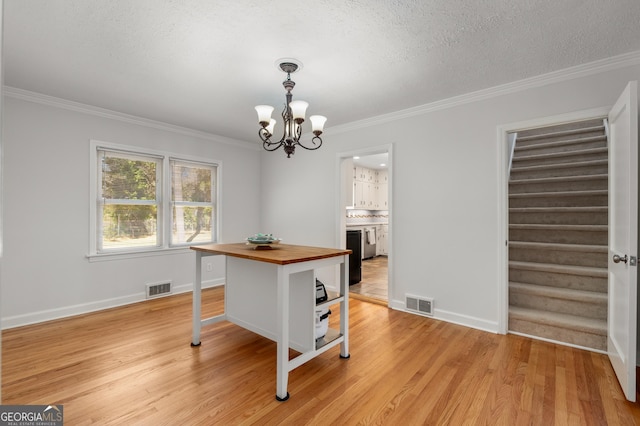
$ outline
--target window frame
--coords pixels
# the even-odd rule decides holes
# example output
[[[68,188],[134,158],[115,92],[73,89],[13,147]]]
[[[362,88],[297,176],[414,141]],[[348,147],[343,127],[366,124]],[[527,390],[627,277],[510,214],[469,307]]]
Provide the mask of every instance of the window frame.
[[[130,146],[95,140],[90,140],[90,168],[89,249],[87,257],[90,261],[158,255],[167,254],[171,252],[186,252],[191,245],[213,243],[218,242],[220,225],[220,214],[219,210],[221,162],[214,159],[144,148],[137,146]],[[124,157],[128,156],[138,159],[158,159],[160,170],[156,175],[160,182],[156,181],[157,222],[157,245],[153,246],[120,248],[105,250],[98,246],[102,239],[99,235],[102,225],[102,217],[98,217],[100,212],[99,204],[105,201],[98,199],[101,191],[99,187],[102,175],[100,150],[118,153]],[[211,235],[212,241],[206,242],[173,244],[171,240],[172,236],[172,170],[171,165],[172,161],[212,167],[212,216]],[[134,204],[144,204],[148,202],[133,201],[121,200],[126,204],[130,202]]]

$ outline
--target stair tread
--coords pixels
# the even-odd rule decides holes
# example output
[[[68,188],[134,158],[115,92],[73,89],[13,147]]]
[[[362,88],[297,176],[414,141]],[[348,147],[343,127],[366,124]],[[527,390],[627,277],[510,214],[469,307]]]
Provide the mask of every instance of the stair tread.
[[[563,206],[561,207],[519,207],[509,208],[509,212],[604,212],[608,211],[608,206],[587,206],[569,207]]]
[[[568,274],[598,277],[603,278],[607,278],[608,274],[608,268],[602,268],[589,266],[584,266],[566,265],[543,263],[519,261],[509,261],[509,267],[519,269],[539,271]]]
[[[608,231],[608,225],[576,225],[554,224],[510,224],[509,227],[511,229],[527,229],[564,230],[587,231]]]
[[[608,164],[608,159],[602,160],[595,160],[583,161],[564,163],[559,163],[543,164],[528,166],[513,166],[511,169],[511,173],[518,172],[555,169],[561,169],[574,168],[595,166]]]
[[[606,335],[607,331],[607,321],[602,319],[598,319],[547,311],[542,311],[534,309],[511,306],[509,308],[509,316],[519,319],[546,325],[556,326],[575,329],[590,332],[596,334]]]
[[[540,178],[522,179],[511,179],[508,184],[521,184],[542,183],[576,181],[593,180],[608,180],[608,174],[594,174],[592,175],[583,175],[571,176],[551,177]]]
[[[600,245],[578,244],[555,243],[535,242],[509,241],[509,247],[518,248],[530,248],[544,250],[556,250],[573,251],[596,252],[601,252],[605,253],[608,252],[608,245]]]
[[[544,192],[527,193],[509,194],[509,198],[529,198],[552,197],[566,197],[583,196],[587,196],[608,195],[608,190],[579,190],[577,191],[566,191]]]
[[[513,163],[535,160],[553,159],[556,158],[577,156],[581,155],[598,154],[608,154],[608,148],[605,147],[601,148],[592,148],[579,150],[556,152],[539,154],[523,155],[516,157],[516,156],[512,159]]]
[[[574,301],[596,303],[607,303],[608,299],[608,294],[604,292],[600,292],[568,288],[557,287],[526,283],[516,282],[509,281],[509,290],[516,290],[520,293],[526,293],[530,295],[544,296],[559,299],[565,299]]]
[[[573,145],[588,142],[606,141],[606,135],[599,135],[590,137],[582,138],[568,139],[556,141],[548,142],[544,142],[536,144],[527,145],[518,147],[518,140],[516,140],[516,146],[514,150],[514,155],[519,152],[549,148],[569,145]],[[519,141],[521,142],[526,139],[522,138]],[[540,139],[546,139],[544,138],[537,138]]]

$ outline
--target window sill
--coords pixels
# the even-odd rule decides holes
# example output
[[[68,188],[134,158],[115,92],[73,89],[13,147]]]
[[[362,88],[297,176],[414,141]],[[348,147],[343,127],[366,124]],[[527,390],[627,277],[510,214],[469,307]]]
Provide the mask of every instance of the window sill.
[[[89,262],[97,262],[119,260],[138,258],[179,254],[184,254],[191,251],[188,245],[187,246],[179,247],[141,250],[137,251],[135,250],[124,252],[102,253],[93,253],[86,256]]]

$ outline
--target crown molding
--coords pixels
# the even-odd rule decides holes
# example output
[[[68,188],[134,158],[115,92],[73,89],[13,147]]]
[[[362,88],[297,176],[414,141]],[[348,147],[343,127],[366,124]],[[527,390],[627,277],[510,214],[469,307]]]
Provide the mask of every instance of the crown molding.
[[[580,65],[489,88],[405,109],[390,113],[331,127],[327,129],[331,135],[355,130],[394,121],[425,114],[431,112],[489,99],[504,95],[565,81],[631,66],[640,65],[640,51],[632,52]]]
[[[240,147],[258,150],[260,146],[248,142],[225,137],[209,133],[136,116],[77,102],[16,88],[9,86],[3,86],[3,95],[8,97],[49,106],[123,122],[198,138]]]
[[[340,125],[332,126],[324,132],[330,134],[337,134],[408,118],[500,96],[565,81],[640,64],[640,50],[576,66],[493,87],[401,110]],[[257,150],[261,148],[256,144],[165,123],[119,112],[12,87],[4,86],[4,95],[10,97],[27,101],[129,123],[236,146]]]

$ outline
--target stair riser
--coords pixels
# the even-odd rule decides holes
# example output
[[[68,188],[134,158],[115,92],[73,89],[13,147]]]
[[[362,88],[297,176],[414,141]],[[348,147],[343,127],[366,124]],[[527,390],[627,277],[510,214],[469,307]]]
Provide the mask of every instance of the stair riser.
[[[538,263],[545,263],[561,265],[568,265],[607,268],[608,263],[608,257],[607,253],[595,252],[574,251],[560,250],[545,250],[510,247],[509,252],[509,260],[514,261],[518,261]]]
[[[539,182],[511,183],[509,187],[510,193],[515,194],[527,193],[548,192],[573,191],[604,190],[608,190],[608,179],[604,178],[594,178],[585,180],[573,181],[547,182]]]
[[[509,318],[509,330],[543,338],[545,338],[603,351],[607,350],[607,339],[606,335],[602,335],[582,332],[582,331],[534,323],[517,319]]]
[[[601,195],[567,196],[557,196],[553,195],[545,196],[534,196],[521,198],[519,197],[512,197],[509,201],[509,207],[515,208],[528,207],[593,207],[600,206],[604,207],[608,206],[608,198],[606,194]]]
[[[574,244],[599,245],[607,245],[608,241],[608,233],[605,231],[579,231],[569,230],[565,231],[557,230],[534,230],[528,229],[524,230],[516,229],[509,230],[509,240],[514,241],[551,243]]]
[[[607,153],[594,152],[592,153],[579,154],[568,156],[555,157],[547,158],[546,157],[540,158],[528,158],[524,157],[520,158],[514,156],[512,163],[512,168],[544,165],[552,165],[586,161],[607,160]]]
[[[543,311],[554,312],[598,319],[607,319],[607,311],[608,309],[606,301],[597,303],[556,298],[517,292],[510,290],[509,295],[510,306],[515,306]]]
[[[535,138],[530,138],[520,135],[518,137],[516,141],[517,145],[521,147],[528,147],[543,144],[562,142],[586,140],[590,141],[595,140],[606,140],[606,136],[603,129],[592,131],[568,134],[552,135],[548,134]]]
[[[603,148],[607,148],[607,143],[605,138],[594,140],[579,141],[574,143],[564,143],[548,145],[545,145],[546,141],[522,144],[517,141],[514,151],[514,157],[555,153],[576,151],[588,149]]]
[[[527,179],[536,179],[552,177],[581,176],[604,174],[608,173],[608,164],[599,164],[597,165],[586,165],[566,167],[552,167],[526,170],[512,169],[511,174],[511,178],[516,180]]]
[[[606,225],[608,221],[608,212],[510,212],[509,217],[510,223],[515,224],[554,224],[577,225]]]
[[[546,127],[526,130],[518,132],[518,139],[536,136],[539,138],[547,138],[553,135],[561,132],[565,137],[568,135],[574,135],[571,137],[581,137],[581,135],[599,135],[604,134],[605,130],[604,126],[603,119],[593,119],[585,121],[568,123]]]
[[[552,133],[572,131],[578,134],[582,134],[590,132],[604,133],[603,118],[594,118],[592,119],[576,122],[572,122],[540,128],[535,128],[518,132],[518,137],[521,137],[537,135],[543,135]]]
[[[525,270],[521,269],[509,268],[509,281],[550,286],[554,287],[605,293],[608,291],[608,283],[606,277],[583,276],[584,275],[563,274],[554,272]]]

